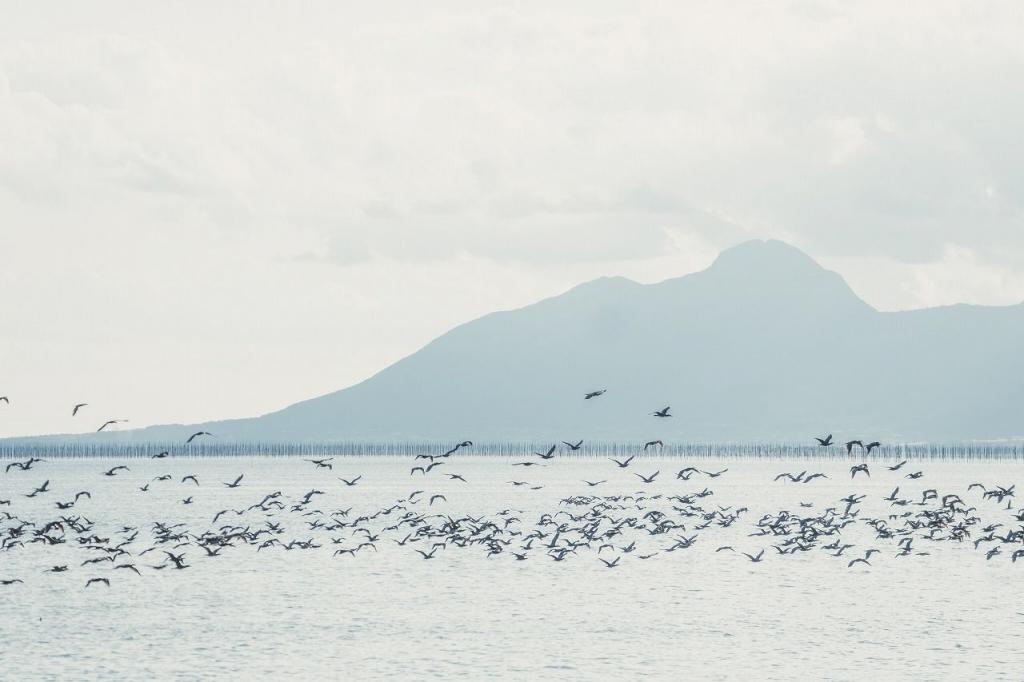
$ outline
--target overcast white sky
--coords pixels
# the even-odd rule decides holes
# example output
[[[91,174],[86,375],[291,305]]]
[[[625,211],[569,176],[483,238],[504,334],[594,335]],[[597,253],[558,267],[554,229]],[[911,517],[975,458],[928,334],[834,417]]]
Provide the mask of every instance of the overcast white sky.
[[[554,3],[126,2],[55,3],[0,1],[0,390],[13,404],[0,407],[0,435],[92,429],[107,418],[128,417],[133,425],[257,414],[359,381],[467,318],[535,301],[602,274],[654,281],[704,268],[720,249],[755,236],[786,239],[843,275],[867,302],[886,310],[961,302],[1004,304],[1024,301],[1024,5],[1018,2],[719,2],[610,3],[591,1]],[[91,403],[75,421],[68,416],[74,402]]]

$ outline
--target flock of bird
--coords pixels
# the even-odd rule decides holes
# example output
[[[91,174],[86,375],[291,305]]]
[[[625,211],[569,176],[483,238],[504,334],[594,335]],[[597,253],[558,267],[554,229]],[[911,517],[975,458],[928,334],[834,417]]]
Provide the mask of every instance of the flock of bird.
[[[667,485],[661,470],[637,471],[637,454],[608,462],[608,478],[581,480],[587,491],[562,497],[552,507],[539,512],[508,508],[486,515],[453,514],[435,482],[443,476],[448,485],[470,484],[464,474],[451,470],[474,445],[468,439],[435,454],[421,453],[411,462],[408,477],[419,485],[407,495],[364,509],[321,504],[329,484],[343,491],[364,482],[364,476],[334,477],[335,457],[305,459],[317,483],[305,493],[288,495],[280,490],[255,488],[245,505],[219,509],[206,524],[184,523],[168,508],[167,517],[114,526],[98,520],[104,505],[79,481],[58,493],[46,471],[56,464],[36,457],[7,463],[0,492],[0,556],[35,545],[60,551],[63,562],[40,567],[39,573],[79,573],[86,588],[109,586],[123,575],[191,569],[199,561],[232,557],[244,552],[306,552],[324,548],[339,560],[399,548],[428,561],[454,550],[476,550],[493,559],[564,561],[588,556],[613,570],[630,560],[649,560],[688,551],[697,544],[714,546],[715,534],[747,525],[746,546],[720,545],[714,553],[729,552],[758,565],[770,555],[782,556],[824,552],[851,567],[870,566],[874,554],[908,557],[928,555],[936,545],[971,545],[989,561],[1005,555],[1013,564],[1024,557],[1024,509],[1014,509],[1015,486],[974,483],[961,490],[924,489],[919,497],[900,493],[900,481],[922,479],[924,471],[903,472],[908,461],[876,466],[875,476],[887,478],[895,486],[888,496],[872,502],[885,504],[888,514],[868,513],[863,505],[866,495],[852,492],[823,506],[801,501],[798,508],[753,513],[746,506],[721,506],[708,484],[730,473],[728,468],[712,472],[689,465],[678,470]],[[129,483],[117,495],[146,495],[157,485],[175,485],[183,489],[176,502],[188,506],[211,491],[196,472],[179,477],[160,472],[141,485]],[[558,461],[558,443],[515,462],[495,460],[488,466],[526,472]],[[830,478],[825,472],[781,472],[765,485],[792,484],[804,486]],[[230,480],[215,482],[215,489],[248,489],[245,472]],[[546,485],[511,475],[505,484],[537,492]],[[872,478],[871,465],[861,462],[849,468],[851,486],[858,476]],[[113,479],[133,470],[126,463],[96,473]],[[0,586],[21,584],[27,576],[5,576],[0,562]],[[858,447],[870,453],[879,443],[846,442],[847,453]],[[583,440],[561,442],[567,452],[580,450]],[[832,434],[815,440],[824,448],[833,446]],[[672,417],[669,406],[651,413],[658,418]],[[644,443],[643,450],[664,447],[660,440]],[[78,551],[75,563],[66,561],[68,547]],[[32,508],[22,512],[20,499],[32,499]],[[615,493],[597,494],[602,487],[619,486]],[[869,541],[849,541],[854,530]],[[604,394],[603,390],[585,394],[587,401]],[[161,461],[172,455],[162,451],[151,458]],[[199,430],[187,442],[212,434]],[[160,466],[143,460],[138,468]],[[43,483],[29,482],[37,472]],[[646,488],[661,480],[658,490]]]

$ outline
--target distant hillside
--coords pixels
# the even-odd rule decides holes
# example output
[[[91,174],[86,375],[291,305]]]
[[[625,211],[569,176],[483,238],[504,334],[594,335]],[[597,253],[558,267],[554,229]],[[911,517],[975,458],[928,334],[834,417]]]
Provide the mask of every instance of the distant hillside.
[[[957,306],[898,313],[880,313],[859,299],[839,275],[824,269],[799,250],[777,241],[752,241],[723,252],[709,270],[647,286],[620,278],[603,278],[518,310],[491,314],[458,327],[362,383],[256,418],[183,426],[163,426],[80,438],[120,440],[176,440],[199,428],[216,433],[221,440],[310,441],[455,439],[568,439],[803,440],[828,432],[905,440],[1005,439],[1024,435],[1024,307]],[[660,420],[650,413],[671,404],[674,417]],[[585,402],[584,392],[607,388],[607,394]]]

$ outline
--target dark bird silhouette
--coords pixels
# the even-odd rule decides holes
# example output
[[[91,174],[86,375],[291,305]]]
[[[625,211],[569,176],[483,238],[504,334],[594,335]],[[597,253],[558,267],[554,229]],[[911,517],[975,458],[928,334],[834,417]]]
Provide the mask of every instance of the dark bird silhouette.
[[[167,451],[161,451],[161,452],[151,455],[150,458],[155,459],[160,459],[165,458],[169,456],[169,452]]]
[[[181,483],[191,480],[194,484],[198,486],[199,482],[196,475],[186,475],[181,479]],[[162,476],[161,479],[162,481]]]
[[[362,475],[360,475],[355,478],[350,480],[339,477],[339,481],[340,480],[350,487],[355,486],[362,477]]]
[[[240,486],[240,483],[244,476],[243,474],[237,477],[233,482],[229,483],[222,483],[225,487],[230,488],[236,488]]]
[[[612,568],[616,567],[619,563],[621,557],[616,557],[614,560],[610,561],[599,557],[600,560],[605,564],[607,568]]]
[[[85,587],[87,588],[93,584],[97,584],[101,583],[106,585],[108,588],[110,585],[109,579],[102,577],[94,577],[96,578],[91,578],[86,582]]]
[[[850,468],[851,475],[851,479],[855,477],[857,473],[864,473],[870,477],[870,472],[867,463],[861,463],[863,464],[856,465]]]
[[[826,447],[833,445],[833,434],[828,434],[825,438],[821,438],[815,437],[815,440],[818,442],[819,446]]]
[[[431,496],[429,501],[429,505],[432,505],[436,500],[440,500],[447,501],[447,499],[444,495],[440,494],[436,494]]]
[[[31,498],[49,491],[49,485],[50,481],[46,480],[41,486],[32,491],[33,492],[24,496]]]
[[[596,486],[606,482],[606,480],[603,480],[594,482],[587,480],[583,481],[590,487],[596,487]]]
[[[465,483],[467,482],[465,478],[462,475],[458,474],[446,474],[449,478],[451,480],[457,480],[461,481]]]
[[[73,417],[77,415],[78,411],[83,407],[87,406],[89,404],[85,403],[80,403],[73,406],[72,415]]]
[[[578,442],[574,444],[566,441],[562,441],[563,444],[567,446],[570,450],[574,451],[578,451],[581,447],[583,443],[583,440],[579,440]]]
[[[852,567],[858,563],[862,563],[868,566],[872,566],[866,558],[856,558],[858,559],[851,560],[848,564],[848,568]]]
[[[863,449],[864,447],[862,440],[852,440],[845,443],[845,445],[848,455],[852,453],[853,446],[858,446]]]
[[[904,460],[892,466],[891,466],[887,468],[891,471],[897,471],[902,468],[902,467],[908,463],[908,460]]]
[[[870,454],[872,450],[881,447],[881,442],[876,441],[869,443],[866,447],[866,454]]]
[[[334,458],[327,458],[323,459],[311,459],[303,460],[312,463],[318,468],[327,468],[333,470],[332,462]]]
[[[534,454],[541,458],[546,460],[548,459],[552,459],[557,446],[553,444],[547,451],[547,452],[543,454],[534,452]]]
[[[199,437],[204,436],[213,436],[214,434],[204,431],[198,431],[190,436],[186,441],[186,444],[190,444],[194,440]]]
[[[119,419],[114,420],[108,420],[97,429],[97,432],[100,432],[104,430],[109,426],[128,421],[127,420]]]
[[[667,406],[662,409],[652,413],[654,417],[664,418],[670,417],[674,416],[670,414],[670,406]]]
[[[645,451],[649,448],[654,446],[662,448],[664,447],[664,443],[660,440],[653,440],[645,443],[643,448]]]
[[[122,470],[127,471],[131,471],[128,467],[124,465],[120,465],[112,468],[104,472],[103,471],[103,475],[110,477],[116,475],[118,471]]]
[[[743,554],[752,562],[761,562],[764,554],[764,548],[756,555],[752,555],[744,552]]]
[[[645,483],[649,484],[653,482],[655,478],[660,474],[660,470],[649,476],[645,476],[638,473],[633,474],[638,477]]]
[[[602,395],[606,392],[606,389],[599,390],[587,393],[584,397],[585,400],[589,400],[598,397]]]
[[[175,568],[180,570],[188,567],[184,560],[185,556],[184,554],[176,555],[168,551],[164,551],[164,553],[173,564]]]
[[[613,458],[609,458],[610,460],[617,464],[619,468],[624,468],[628,467],[629,463],[634,459],[636,455],[633,455],[628,458],[622,461]]]
[[[920,478],[924,476],[923,471],[919,471],[911,473],[910,473],[906,475],[906,478],[911,479],[915,479],[915,480]]]

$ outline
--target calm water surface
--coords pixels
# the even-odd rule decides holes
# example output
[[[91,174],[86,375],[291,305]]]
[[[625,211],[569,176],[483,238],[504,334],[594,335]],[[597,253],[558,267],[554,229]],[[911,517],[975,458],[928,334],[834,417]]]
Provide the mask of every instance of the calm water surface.
[[[0,475],[0,519],[0,536],[27,519],[38,528],[62,515],[83,517],[95,524],[89,532],[118,544],[140,531],[116,563],[134,563],[141,576],[107,562],[81,565],[105,552],[89,549],[67,530],[64,544],[28,543],[0,553],[0,578],[25,582],[0,588],[0,678],[13,680],[228,679],[299,677],[318,679],[596,679],[639,675],[667,679],[1024,679],[1024,561],[1011,562],[1012,544],[990,561],[984,552],[999,543],[974,544],[984,525],[1001,523],[998,534],[1021,528],[1015,511],[966,487],[976,481],[990,487],[1024,480],[1024,465],[1014,462],[912,462],[897,473],[872,462],[871,477],[852,479],[844,462],[684,461],[643,457],[622,470],[607,460],[558,459],[528,468],[512,464],[537,458],[508,459],[455,456],[427,475],[410,475],[411,460],[392,458],[337,458],[331,471],[297,459],[57,460]],[[555,562],[546,549],[551,536],[535,541],[522,562],[511,555],[525,542],[544,514],[583,513],[591,506],[560,503],[582,494],[604,497],[609,518],[639,520],[655,509],[686,526],[656,535],[627,525],[598,554],[596,543]],[[938,501],[897,507],[884,499],[899,485],[899,497],[919,501],[926,489],[958,494],[980,519],[965,542],[913,540],[914,553],[898,558],[898,538],[881,540],[865,520],[938,507]],[[770,547],[778,538],[752,535],[764,514],[821,514],[850,494],[865,496],[839,538],[851,547],[838,557],[820,547],[836,538],[823,538],[812,550],[784,556]],[[383,530],[409,511],[430,516],[432,524],[469,515],[523,532],[492,557],[481,545],[439,547],[431,561],[421,558],[433,540],[398,545],[413,528]],[[280,525],[279,543],[313,540],[312,549],[238,543],[209,558],[193,537],[223,526],[265,530],[267,521]],[[310,526],[350,507],[345,523],[391,506],[417,489],[425,491],[399,509],[365,523],[377,547],[335,556],[335,550],[358,547],[366,533]],[[714,493],[689,501],[723,518],[747,507],[732,524],[695,529],[703,520],[676,514],[668,497],[706,490]],[[169,567],[163,545],[152,551],[156,520],[183,533],[185,570]],[[279,490],[285,509],[213,516],[224,508],[243,509]],[[772,481],[778,472],[806,470],[830,476],[807,484]],[[723,475],[676,480],[675,473],[689,464]],[[54,506],[83,489],[92,493],[64,512]],[[882,550],[866,565],[846,566],[872,547]],[[314,488],[324,493],[294,512],[291,506]],[[24,497],[49,478],[50,490],[33,498]],[[653,483],[645,484],[634,474],[661,471]],[[691,545],[668,553],[669,546],[697,534]],[[109,477],[101,472],[121,463],[131,468]],[[107,577],[111,586],[84,584],[92,577]],[[758,564],[742,555],[767,550]],[[238,488],[222,485],[245,473]],[[925,475],[914,481],[904,475],[920,469]],[[339,481],[363,475],[354,487]],[[179,479],[195,473],[199,486]],[[66,563],[66,573],[46,572]]]

